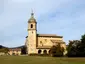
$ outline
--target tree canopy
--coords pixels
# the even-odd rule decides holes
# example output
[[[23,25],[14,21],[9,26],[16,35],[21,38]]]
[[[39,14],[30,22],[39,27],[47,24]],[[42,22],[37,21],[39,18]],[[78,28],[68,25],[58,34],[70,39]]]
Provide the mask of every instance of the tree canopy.
[[[62,47],[61,46],[59,42],[58,45],[54,46],[51,47],[50,51],[50,55],[54,57],[57,56],[59,56],[57,57],[63,56],[64,48]]]
[[[80,40],[77,40],[69,41],[69,44],[67,48],[68,54],[66,55],[73,57],[71,56],[75,57],[73,56],[80,57],[85,57],[85,34],[83,35],[82,35]]]

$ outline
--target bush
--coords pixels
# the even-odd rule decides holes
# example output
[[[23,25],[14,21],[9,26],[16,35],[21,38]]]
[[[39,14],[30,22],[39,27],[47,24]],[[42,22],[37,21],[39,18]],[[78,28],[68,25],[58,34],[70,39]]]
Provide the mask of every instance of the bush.
[[[58,46],[52,46],[50,50],[50,55],[54,57],[62,57],[63,56],[64,48],[59,45],[61,44],[56,45]]]

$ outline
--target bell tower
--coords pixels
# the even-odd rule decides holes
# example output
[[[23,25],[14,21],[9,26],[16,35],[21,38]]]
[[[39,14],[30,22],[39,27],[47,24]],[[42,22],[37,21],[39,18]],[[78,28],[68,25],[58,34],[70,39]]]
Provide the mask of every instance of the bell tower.
[[[28,45],[27,46],[28,50],[27,48],[28,52],[27,50],[28,54],[32,54],[36,52],[36,41],[37,29],[37,23],[35,18],[34,17],[34,13],[32,11],[30,19],[28,21]]]

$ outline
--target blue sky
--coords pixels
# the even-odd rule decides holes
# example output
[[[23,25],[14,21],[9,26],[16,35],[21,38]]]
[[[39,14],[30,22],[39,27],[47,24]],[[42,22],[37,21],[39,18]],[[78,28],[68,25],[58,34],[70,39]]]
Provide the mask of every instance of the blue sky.
[[[63,36],[65,42],[68,43],[69,40],[73,40],[80,39],[81,37],[85,32],[85,0],[0,0],[0,45],[8,46],[9,47],[13,47],[20,46],[25,44],[25,38],[28,34],[27,29],[28,24],[27,22],[30,17],[31,9],[33,9],[35,16],[36,19],[38,23],[37,26],[38,33],[43,34],[54,34]]]

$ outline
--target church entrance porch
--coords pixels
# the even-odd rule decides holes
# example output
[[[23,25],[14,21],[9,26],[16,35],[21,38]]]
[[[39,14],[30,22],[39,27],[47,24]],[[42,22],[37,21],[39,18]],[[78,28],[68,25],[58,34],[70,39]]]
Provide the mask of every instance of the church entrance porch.
[[[49,54],[49,49],[38,49],[37,52],[39,54]]]

